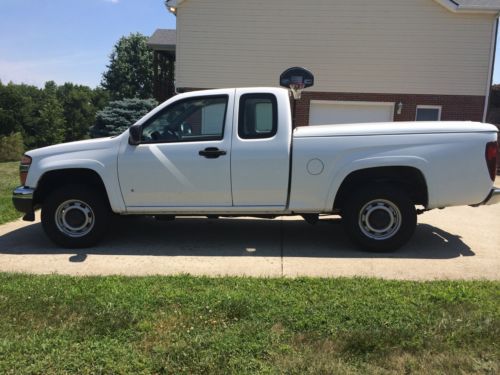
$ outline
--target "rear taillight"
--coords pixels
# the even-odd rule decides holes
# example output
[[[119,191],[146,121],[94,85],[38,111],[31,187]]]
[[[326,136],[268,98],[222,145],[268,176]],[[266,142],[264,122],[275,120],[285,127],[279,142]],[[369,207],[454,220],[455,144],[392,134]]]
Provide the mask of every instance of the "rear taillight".
[[[492,179],[493,182],[495,179],[497,162],[498,144],[497,142],[489,142],[486,146],[485,156],[487,165],[491,179]]]
[[[23,155],[20,162],[20,182],[23,187],[25,185],[28,173],[32,160],[32,158],[26,155]]]

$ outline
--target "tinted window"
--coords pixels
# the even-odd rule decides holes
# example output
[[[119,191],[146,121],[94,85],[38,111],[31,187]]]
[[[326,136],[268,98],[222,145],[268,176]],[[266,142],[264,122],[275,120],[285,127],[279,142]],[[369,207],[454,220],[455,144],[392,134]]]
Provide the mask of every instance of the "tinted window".
[[[239,105],[240,105],[239,115],[238,132],[239,136],[244,139],[267,138],[274,136],[277,131],[277,105],[275,96],[270,94],[246,94],[241,97]]]
[[[223,138],[225,120],[227,105],[227,96],[215,96],[211,97],[200,97],[187,99],[174,103],[166,108],[143,126],[142,141],[146,143],[165,142],[181,142],[190,141],[219,140]]]

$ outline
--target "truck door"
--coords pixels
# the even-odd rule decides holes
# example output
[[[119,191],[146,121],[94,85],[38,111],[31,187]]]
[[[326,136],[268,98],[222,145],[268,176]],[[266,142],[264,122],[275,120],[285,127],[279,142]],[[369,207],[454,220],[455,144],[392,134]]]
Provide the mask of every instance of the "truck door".
[[[287,95],[283,95],[283,89],[250,89],[236,89],[235,106],[231,163],[233,206],[238,207],[266,207],[268,211],[281,211],[286,207],[288,188],[291,138],[291,119],[289,102]]]
[[[141,143],[137,145],[126,144],[120,153],[118,163],[119,180],[126,206],[129,211],[141,211],[160,210],[171,211],[181,207],[186,211],[207,207],[232,207],[230,172],[230,156],[234,94],[234,90],[221,90],[216,94],[192,96],[174,102],[155,114],[142,125]]]

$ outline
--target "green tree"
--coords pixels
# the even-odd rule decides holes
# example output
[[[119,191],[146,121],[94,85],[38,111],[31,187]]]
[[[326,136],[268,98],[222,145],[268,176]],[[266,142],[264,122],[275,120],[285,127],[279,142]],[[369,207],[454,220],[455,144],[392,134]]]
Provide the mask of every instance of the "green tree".
[[[110,62],[107,66],[107,71],[103,74],[103,78],[101,83],[104,88],[109,91],[110,95],[113,100],[120,100],[126,98],[138,98],[145,99],[153,97],[153,53],[148,47],[146,43],[147,37],[139,33],[135,33],[120,39],[115,46],[110,56]]]
[[[62,105],[59,102],[56,95],[57,93],[57,85],[52,81],[50,81],[45,84],[43,105],[39,111],[39,114],[36,125],[36,135],[34,143],[36,147],[40,147],[63,142],[65,135],[65,127],[66,123],[64,117],[64,113]]]
[[[95,126],[91,129],[91,135],[94,137],[102,137],[120,134],[133,124],[157,105],[157,102],[153,99],[135,99],[126,99],[119,101],[113,101],[105,108],[97,113]]]
[[[65,123],[65,132],[64,141],[71,141],[80,140],[88,137],[90,128],[94,124],[95,116],[97,110],[93,103],[94,95],[93,90],[88,87],[79,85],[75,85],[71,83],[66,83],[57,88],[57,96],[58,100],[62,106]]]
[[[0,81],[0,135],[9,135],[12,133],[21,131],[22,127],[23,115],[24,99],[21,93],[17,89],[17,85],[10,83],[7,85],[3,85]]]
[[[24,139],[25,144],[28,149],[35,145],[35,139],[37,135],[37,123],[40,109],[43,102],[43,90],[31,85],[9,83],[8,85],[0,85],[0,135],[9,135],[14,132],[21,132]]]

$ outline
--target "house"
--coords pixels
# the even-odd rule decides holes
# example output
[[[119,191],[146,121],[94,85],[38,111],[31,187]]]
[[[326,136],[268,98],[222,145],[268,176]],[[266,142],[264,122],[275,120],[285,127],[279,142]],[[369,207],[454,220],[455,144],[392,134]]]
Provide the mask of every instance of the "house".
[[[277,86],[280,73],[292,66],[303,66],[315,73],[315,87],[305,90],[297,106],[297,125],[386,121],[443,120],[485,121],[490,92],[500,0],[209,0],[169,0],[166,7],[177,16],[175,84],[177,91],[226,87],[265,86]]]

